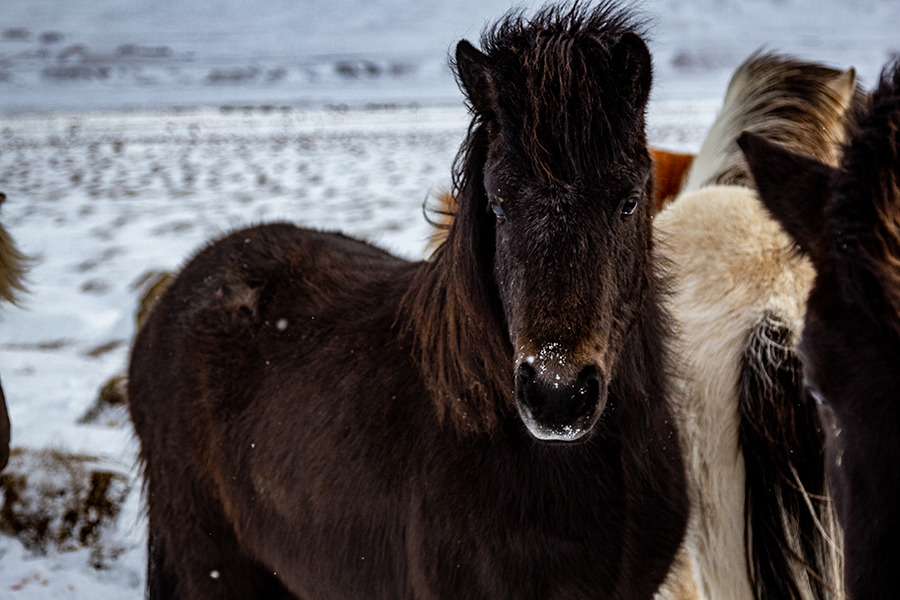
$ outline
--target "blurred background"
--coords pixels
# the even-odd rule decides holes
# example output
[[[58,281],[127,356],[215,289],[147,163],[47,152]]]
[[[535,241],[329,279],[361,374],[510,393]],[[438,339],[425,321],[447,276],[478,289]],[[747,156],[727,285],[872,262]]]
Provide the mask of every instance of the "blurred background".
[[[459,95],[446,63],[449,53],[460,37],[476,41],[484,25],[514,6],[536,6],[535,2],[514,3],[507,0],[237,0],[65,0],[0,0],[0,113],[37,110],[159,108],[205,105],[290,105],[296,107],[458,103]],[[733,69],[752,51],[762,46],[842,66],[854,65],[870,85],[882,64],[899,51],[900,3],[895,0],[649,0],[632,4],[649,19],[657,78],[654,97],[660,99],[717,96]]]

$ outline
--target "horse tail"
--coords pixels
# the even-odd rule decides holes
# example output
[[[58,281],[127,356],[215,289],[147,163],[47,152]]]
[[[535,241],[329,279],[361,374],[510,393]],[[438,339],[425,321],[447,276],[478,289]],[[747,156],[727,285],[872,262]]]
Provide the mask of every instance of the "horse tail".
[[[750,131],[784,144],[793,150],[818,157],[829,164],[836,164],[840,155],[841,143],[846,139],[846,120],[849,111],[863,102],[865,96],[857,84],[856,73],[852,68],[842,71],[817,63],[800,60],[786,55],[756,52],[737,68],[729,83],[721,110],[711,127],[687,175],[682,191],[691,191],[710,185],[736,185],[753,188],[755,184],[745,159],[736,141],[742,131]]]
[[[4,300],[13,304],[18,304],[21,295],[25,290],[25,274],[32,260],[18,250],[12,238],[4,227],[0,224],[0,300]],[[0,206],[6,199],[5,193],[0,192]]]
[[[794,330],[785,318],[771,311],[763,313],[753,328],[743,350],[740,387],[740,421],[739,432],[746,473],[745,502],[745,537],[748,574],[756,600],[824,598],[840,595],[831,585],[838,582],[841,568],[837,542],[837,527],[827,498],[823,455],[824,441],[815,407],[802,383],[801,360],[794,344]]]

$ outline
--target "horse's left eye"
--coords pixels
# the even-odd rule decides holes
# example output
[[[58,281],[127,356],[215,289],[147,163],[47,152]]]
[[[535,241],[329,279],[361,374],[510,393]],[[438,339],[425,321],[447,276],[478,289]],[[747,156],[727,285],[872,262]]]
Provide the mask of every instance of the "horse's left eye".
[[[810,387],[809,390],[810,395],[819,406],[827,408],[828,407],[828,403],[824,396],[821,392],[814,388]]]
[[[639,196],[636,194],[628,198],[624,203],[621,210],[621,214],[624,216],[629,216],[633,214],[636,210],[639,202]]]

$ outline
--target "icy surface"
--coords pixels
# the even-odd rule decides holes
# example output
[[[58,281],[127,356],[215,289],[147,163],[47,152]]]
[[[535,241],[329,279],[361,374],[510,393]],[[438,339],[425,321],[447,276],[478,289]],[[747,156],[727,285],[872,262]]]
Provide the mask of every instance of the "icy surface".
[[[507,9],[510,2],[497,0],[270,1],[262,6],[248,1],[0,0],[0,188],[9,198],[2,208],[2,221],[34,263],[23,308],[0,308],[0,371],[12,418],[14,447],[30,449],[50,448],[94,456],[121,471],[134,465],[137,446],[130,429],[110,419],[79,424],[105,381],[125,369],[138,301],[155,273],[175,269],[212,237],[244,225],[280,219],[364,237],[412,259],[424,255],[429,228],[422,215],[422,202],[449,187],[450,166],[469,121],[446,63],[451,46],[462,37],[475,41],[483,25]],[[656,79],[649,115],[651,143],[675,150],[696,150],[717,109],[730,73],[751,52],[761,46],[856,69],[870,86],[882,65],[900,48],[895,31],[900,22],[900,3],[893,0],[650,0],[641,9],[651,18]],[[12,537],[0,535],[0,598],[142,598],[145,532],[138,485],[133,485],[115,527],[105,530],[103,543],[122,550],[103,570],[92,569],[90,549],[36,555]]]

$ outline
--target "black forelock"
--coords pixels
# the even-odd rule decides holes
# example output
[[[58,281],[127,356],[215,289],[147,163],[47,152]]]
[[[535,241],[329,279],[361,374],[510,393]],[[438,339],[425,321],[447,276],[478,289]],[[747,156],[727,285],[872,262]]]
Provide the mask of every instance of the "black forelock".
[[[645,36],[646,23],[632,10],[606,1],[592,8],[577,3],[545,6],[530,18],[521,10],[512,11],[482,35],[481,45],[489,60],[497,88],[499,129],[518,134],[518,148],[538,179],[550,182],[568,181],[605,163],[622,161],[623,141],[644,140],[642,112],[635,119],[635,101],[616,78],[619,74],[612,72],[611,51],[626,32]]]

